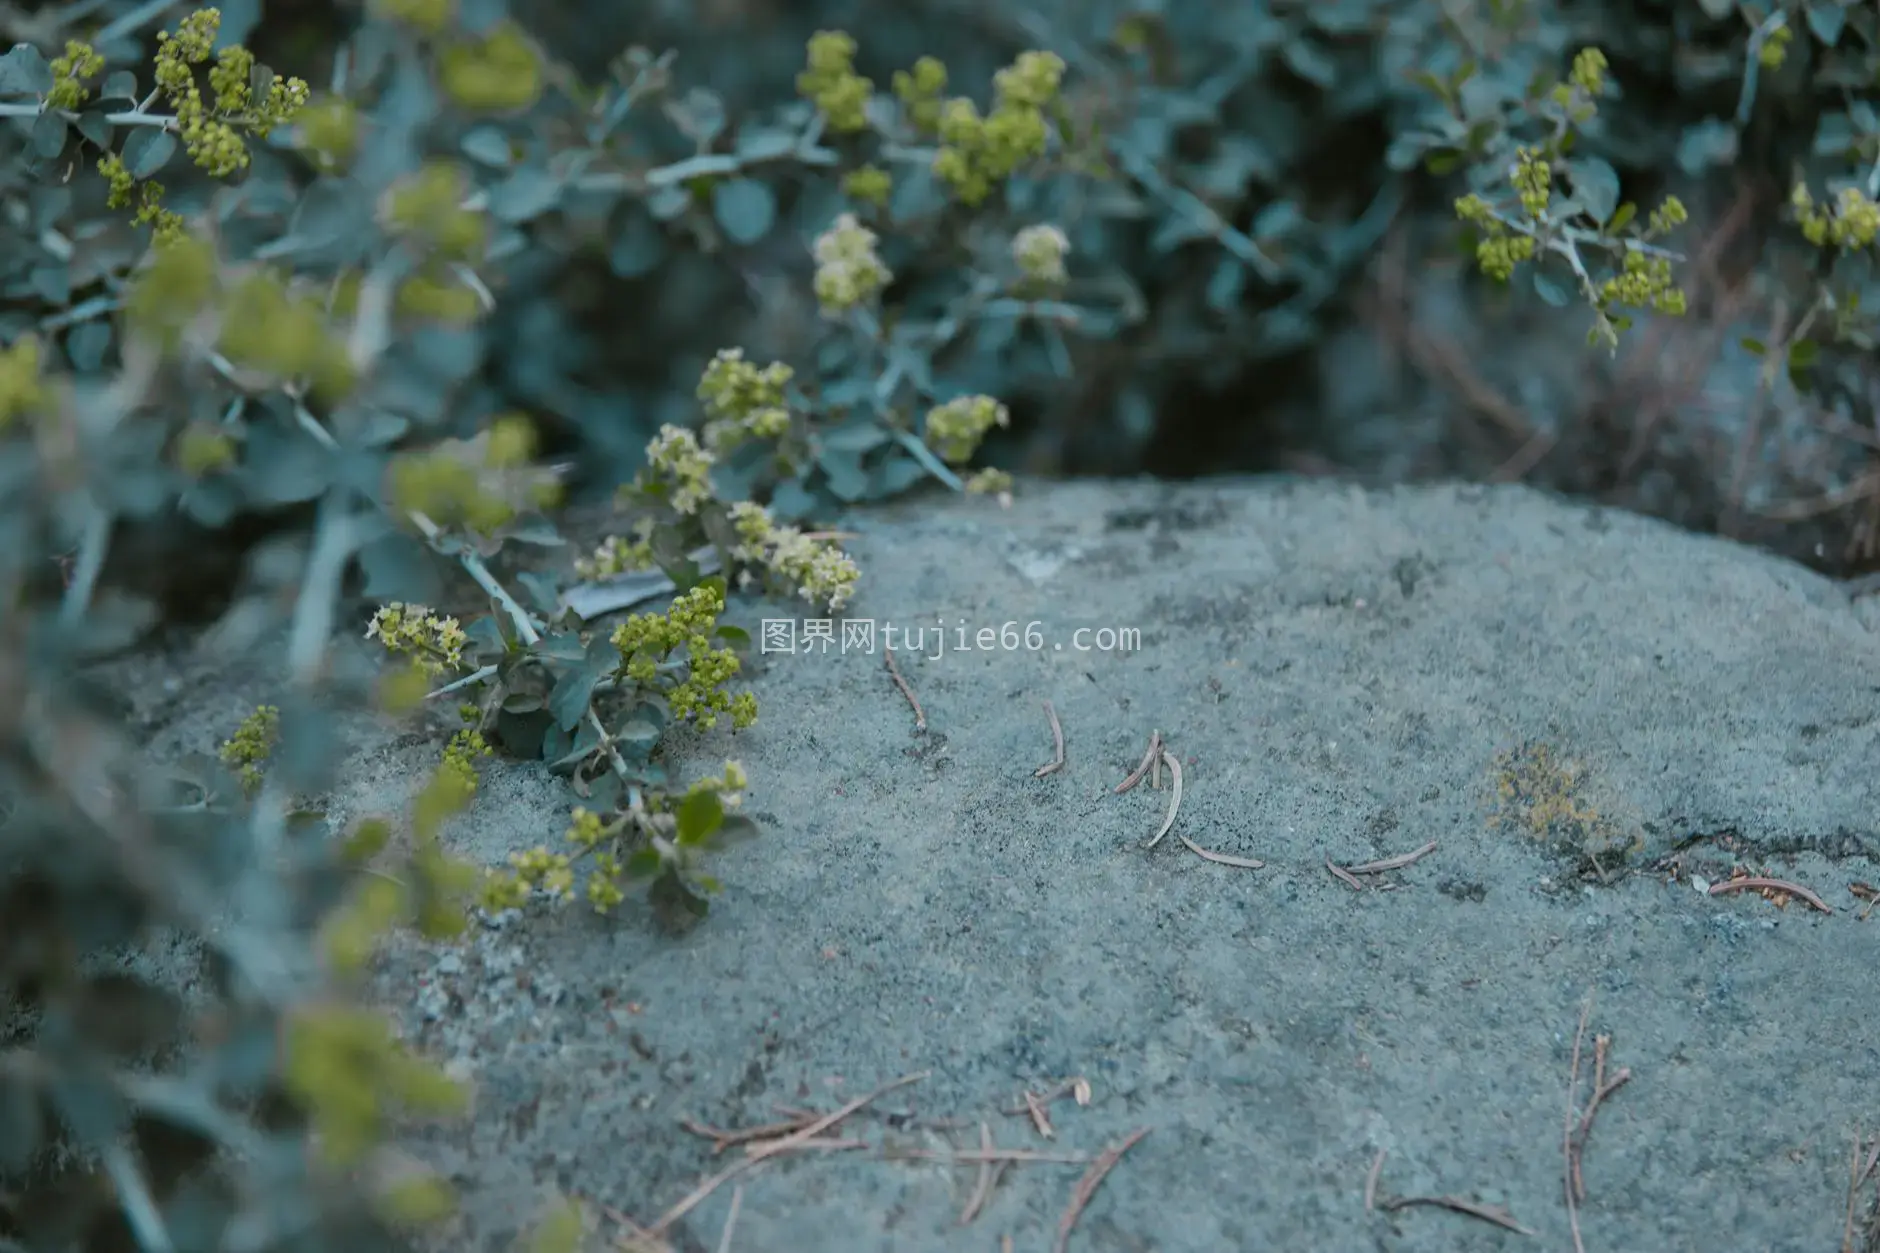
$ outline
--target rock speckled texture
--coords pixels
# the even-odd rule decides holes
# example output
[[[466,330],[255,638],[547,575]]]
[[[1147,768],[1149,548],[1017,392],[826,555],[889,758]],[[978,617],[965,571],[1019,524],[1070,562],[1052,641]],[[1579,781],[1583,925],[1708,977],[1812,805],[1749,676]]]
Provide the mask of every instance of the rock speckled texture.
[[[1569,1249],[1561,1144],[1569,1055],[1586,995],[1595,1032],[1633,1077],[1604,1102],[1584,1155],[1586,1250],[1838,1250],[1855,1118],[1880,1110],[1880,1034],[1874,1014],[1880,915],[1863,922],[1850,883],[1880,880],[1875,829],[1880,646],[1867,611],[1830,583],[1770,556],[1517,488],[1437,487],[1380,492],[1290,479],[1219,483],[1027,485],[1016,504],[927,500],[850,519],[866,581],[849,617],[877,622],[875,651],[753,656],[757,727],[687,739],[682,775],[742,760],[763,838],[719,860],[727,888],[707,921],[680,937],[660,931],[636,900],[607,920],[579,906],[486,919],[457,950],[396,943],[374,985],[412,1037],[477,1085],[474,1119],[415,1135],[413,1150],[457,1178],[467,1197],[454,1248],[504,1250],[556,1185],[651,1223],[742,1150],[717,1155],[680,1118],[726,1128],[778,1120],[780,1105],[830,1109],[911,1071],[928,1077],[888,1093],[841,1127],[877,1148],[793,1154],[743,1176],[736,1253],[856,1253],[1049,1248],[1083,1166],[1025,1162],[1006,1172],[974,1225],[960,1226],[975,1168],[885,1157],[882,1148],[976,1148],[982,1119],[1006,1148],[1090,1155],[1148,1127],[1091,1199],[1069,1244],[1078,1253],[1506,1249],[1524,1241],[1479,1219],[1425,1206],[1365,1212],[1365,1172],[1384,1150],[1379,1197],[1446,1194],[1504,1208],[1547,1249]],[[497,764],[451,842],[479,861],[561,837],[570,796],[533,767]],[[398,811],[436,757],[438,744],[362,728],[334,816]],[[1150,851],[1169,791],[1114,792],[1158,729],[1183,764],[1184,795],[1171,835]],[[947,623],[947,651],[898,651],[926,730],[883,670],[882,630]],[[1804,883],[1834,910],[1701,890],[1740,868]],[[727,1184],[669,1228],[676,1249],[715,1250],[733,1193]],[[1051,1142],[1011,1108],[1073,1075],[1088,1079],[1091,1103],[1053,1103]],[[1436,849],[1358,893],[1326,869],[1418,850]],[[1053,752],[1045,699],[1062,719],[1067,764],[1034,778]],[[1135,647],[1080,651],[1103,630],[1141,632]],[[775,603],[736,611],[749,627],[802,612]],[[993,648],[957,650],[959,626],[993,629]],[[1264,866],[1214,865],[1175,838]],[[213,707],[224,735],[250,694]]]

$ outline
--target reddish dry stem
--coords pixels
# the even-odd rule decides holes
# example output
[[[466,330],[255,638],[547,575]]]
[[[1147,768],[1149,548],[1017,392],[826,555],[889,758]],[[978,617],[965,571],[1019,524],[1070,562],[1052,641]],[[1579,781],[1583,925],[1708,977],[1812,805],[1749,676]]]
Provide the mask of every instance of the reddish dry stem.
[[[1150,1127],[1142,1127],[1133,1132],[1117,1145],[1104,1151],[1080,1181],[1060,1222],[1054,1249],[1055,1253],[1066,1253],[1070,1236],[1081,1213],[1103,1180],[1126,1152],[1149,1132]]]
[[[886,667],[893,681],[909,703],[916,715],[916,731],[924,731],[927,725],[924,712],[910,687],[901,674],[895,661],[893,650],[889,647],[884,650]]]
[[[1415,1196],[1396,1198],[1385,1202],[1383,1207],[1388,1211],[1415,1205],[1435,1206],[1480,1219],[1516,1233],[1532,1236],[1536,1232],[1522,1226],[1508,1213],[1498,1208],[1451,1196]]]
[[[1327,870],[1356,891],[1363,892],[1368,890],[1367,886],[1353,876],[1351,872],[1332,862],[1328,857],[1325,863]]]
[[[1767,877],[1751,876],[1713,884],[1709,889],[1709,896],[1752,889],[1777,891],[1798,897],[1823,914],[1832,914],[1833,910],[1816,894],[1807,888],[1789,881]]]
[[[1060,721],[1051,702],[1047,699],[1043,701],[1043,707],[1049,719],[1054,739],[1054,759],[1034,771],[1034,777],[1042,778],[1063,768],[1066,763],[1065,740]]]
[[[1162,745],[1160,734],[1158,730],[1153,734],[1148,748],[1139,764],[1114,790],[1114,794],[1121,794],[1135,787],[1158,759]]]
[[[1430,841],[1422,847],[1411,852],[1346,868],[1352,875],[1381,873],[1409,866],[1435,850],[1438,844],[1434,841]]]

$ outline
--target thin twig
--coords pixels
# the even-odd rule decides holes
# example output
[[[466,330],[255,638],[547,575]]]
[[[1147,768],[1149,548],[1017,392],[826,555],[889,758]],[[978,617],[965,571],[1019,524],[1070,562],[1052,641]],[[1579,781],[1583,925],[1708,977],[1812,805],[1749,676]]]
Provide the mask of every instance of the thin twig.
[[[1157,845],[1173,826],[1181,802],[1183,790],[1183,782],[1179,763],[1163,748],[1159,755],[1159,760],[1166,762],[1171,769],[1173,781],[1171,800],[1164,822],[1156,834],[1144,847],[1151,850]],[[1202,851],[1189,844],[1190,848],[1197,852]]]
[[[1406,867],[1425,857],[1437,848],[1436,841],[1431,841],[1420,848],[1412,852],[1345,868],[1353,875],[1382,873]]]
[[[1104,1179],[1126,1152],[1152,1129],[1145,1126],[1133,1132],[1115,1146],[1104,1151],[1078,1183],[1070,1203],[1060,1221],[1053,1253],[1066,1253],[1070,1236],[1082,1211]]]
[[[1857,1253],[1854,1242],[1856,1217],[1859,1201],[1859,1192],[1866,1180],[1880,1165],[1880,1136],[1876,1137],[1869,1158],[1863,1168],[1861,1161],[1863,1135],[1857,1126],[1850,1163],[1850,1183],[1848,1191],[1843,1243],[1841,1253]]]
[[[1002,1161],[995,1163],[990,1156],[981,1158],[975,1187],[959,1220],[961,1226],[969,1225],[981,1211],[988,1200],[998,1174],[1002,1172],[1006,1164]],[[989,1127],[983,1120],[980,1124],[980,1137],[982,1153],[991,1154],[993,1147]]]
[[[642,1250],[646,1253],[672,1253],[670,1244],[648,1229],[641,1226],[627,1215],[606,1203],[589,1200],[606,1217],[626,1229],[626,1248]]]
[[[1850,1180],[1846,1201],[1843,1243],[1840,1253],[1854,1253],[1853,1235],[1861,1180],[1861,1164],[1862,1134],[1857,1126],[1850,1161]]]
[[[1033,1099],[1041,1106],[1046,1106],[1068,1095],[1073,1097],[1080,1106],[1089,1102],[1089,1088],[1087,1080],[1081,1077],[1063,1080],[1049,1091],[1035,1096],[1029,1090],[1025,1092],[1021,1101],[1017,1106],[1002,1107],[1001,1112],[1009,1116],[1031,1116]]]
[[[1159,731],[1153,731],[1148,748],[1138,766],[1113,790],[1113,794],[1122,794],[1134,788],[1141,780],[1155,761],[1161,749],[1161,739]]]
[[[892,647],[886,647],[885,654],[886,667],[893,681],[909,703],[916,715],[916,731],[924,731],[927,727],[924,713],[912,690],[899,671],[895,661]]]
[[[741,1208],[742,1196],[742,1184],[734,1187],[727,1217],[719,1242],[717,1253],[729,1253],[733,1231]]]
[[[754,1158],[768,1157],[797,1147],[839,1123],[850,1115],[890,1091],[926,1078],[930,1072],[923,1071],[897,1079],[879,1087],[872,1092],[847,1103],[835,1111],[819,1118],[781,1139],[767,1143],[747,1145],[746,1151]]]
[[[1354,889],[1361,892],[1368,891],[1369,887],[1355,878],[1349,871],[1326,858],[1325,865],[1328,871]]]
[[[1876,889],[1870,885],[1858,881],[1850,884],[1850,892],[1857,898],[1868,902],[1866,907],[1856,918],[1860,921],[1865,921],[1874,910],[1876,905],[1880,905],[1880,889]]]
[[[764,1140],[798,1131],[818,1115],[811,1113],[793,1118],[789,1121],[739,1129],[720,1129],[686,1118],[679,1119],[681,1127],[697,1135],[714,1141],[713,1154],[721,1153],[727,1148],[754,1140]]]
[[[1028,1090],[1023,1094],[1027,1110],[1038,1133],[1045,1139],[1055,1139],[1055,1132],[1047,1116],[1042,1101]]]
[[[1592,1006],[1592,996],[1588,994],[1576,1033],[1571,1056],[1570,1075],[1563,1130],[1563,1179],[1565,1198],[1575,1253],[1586,1253],[1579,1227],[1577,1203],[1574,1186],[1574,1154],[1573,1150],[1574,1106],[1577,1093],[1580,1057],[1586,1026]]]
[[[707,1179],[668,1211],[645,1232],[656,1238],[725,1183],[761,1165],[777,1154],[797,1148],[867,1147],[860,1142],[822,1141],[812,1144],[811,1139],[886,1092],[926,1077],[928,1072],[921,1072],[894,1081],[865,1096],[850,1102],[834,1112],[811,1121],[785,1137],[768,1143],[747,1145],[747,1158]]]
[[[1391,1199],[1382,1203],[1383,1208],[1391,1211],[1415,1205],[1439,1207],[1479,1219],[1520,1234],[1531,1236],[1536,1232],[1521,1225],[1504,1210],[1453,1196],[1412,1196]]]
[[[1711,885],[1709,895],[1716,895],[1747,889],[1765,889],[1796,896],[1824,914],[1832,914],[1833,910],[1817,895],[1805,887],[1788,881],[1768,877],[1751,876],[1728,880]]]
[[[986,1162],[1060,1164],[1086,1164],[1093,1159],[1087,1154],[994,1148],[989,1150],[931,1150],[911,1148],[884,1148],[880,1151],[883,1160],[920,1160],[960,1164]]]
[[[1191,851],[1209,862],[1233,867],[1254,869],[1263,868],[1265,864],[1263,860],[1226,854],[1202,848],[1182,835],[1176,837]]]
[[[1602,1101],[1631,1078],[1629,1068],[1620,1068],[1609,1082],[1605,1077],[1605,1060],[1611,1036],[1602,1034],[1595,1037],[1595,1068],[1593,1093],[1581,1119],[1574,1147],[1572,1165],[1573,1182],[1577,1200],[1584,1201],[1585,1195],[1581,1164],[1586,1143],[1595,1114]]]
[[[762,1165],[768,1158],[753,1157],[737,1163],[702,1182],[689,1194],[670,1209],[650,1227],[642,1229],[646,1238],[657,1239],[662,1237],[665,1230],[705,1200],[723,1184]]]
[[[1034,778],[1042,778],[1063,768],[1066,763],[1065,742],[1063,731],[1058,717],[1050,700],[1045,699],[1042,703],[1049,720],[1053,734],[1055,747],[1053,760],[1038,768],[1034,773]]]

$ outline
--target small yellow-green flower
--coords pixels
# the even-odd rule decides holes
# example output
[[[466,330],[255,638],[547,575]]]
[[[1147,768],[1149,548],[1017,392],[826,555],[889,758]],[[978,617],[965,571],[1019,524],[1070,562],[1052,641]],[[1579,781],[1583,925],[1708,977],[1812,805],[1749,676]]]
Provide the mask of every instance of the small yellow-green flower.
[[[1684,293],[1675,286],[1670,260],[1632,250],[1627,252],[1621,272],[1602,284],[1600,291],[1602,303],[1637,308],[1650,308],[1672,316],[1681,316],[1686,309]]]
[[[1769,34],[1758,53],[1758,59],[1762,67],[1769,69],[1777,69],[1784,63],[1788,46],[1792,38],[1792,32],[1786,24],[1777,27]]]
[[[924,56],[917,61],[911,71],[896,71],[892,79],[893,90],[905,107],[909,120],[916,129],[924,133],[932,133],[937,128],[942,98],[949,80],[945,64],[930,56]]]
[[[845,175],[842,185],[844,194],[856,201],[878,209],[886,206],[893,190],[892,177],[885,171],[872,165],[865,165]]]
[[[462,667],[462,649],[467,645],[467,636],[456,618],[436,615],[425,606],[394,602],[383,606],[375,613],[366,631],[366,638],[379,640],[389,652],[410,656],[415,663],[434,675]]]
[[[22,337],[11,346],[0,351],[0,431],[6,430],[19,420],[40,411],[46,403],[47,391],[41,379],[39,345],[35,336],[29,334]]]
[[[1044,155],[1049,135],[1044,110],[1055,101],[1064,69],[1064,61],[1052,53],[1029,51],[1020,55],[1012,66],[995,74],[995,105],[983,118],[971,100],[962,97],[945,101],[934,116],[934,127],[941,142],[933,161],[933,174],[951,187],[957,199],[975,207],[1025,163]]]
[[[860,224],[853,214],[844,213],[815,241],[814,254],[817,266],[812,286],[825,316],[835,316],[873,300],[892,280],[893,274],[877,255],[877,235]]]
[[[223,743],[219,751],[221,762],[238,772],[245,790],[251,793],[258,789],[262,780],[261,768],[271,755],[278,741],[279,711],[276,706],[264,705],[257,707],[242,723],[231,738]]]
[[[90,95],[83,81],[99,73],[104,68],[104,60],[89,44],[79,40],[67,39],[62,56],[53,59],[49,65],[55,83],[46,98],[47,106],[56,109],[69,110],[78,108]]]
[[[797,92],[817,106],[830,129],[840,133],[855,133],[866,127],[866,107],[872,95],[873,82],[853,72],[853,60],[857,45],[852,37],[842,31],[819,31],[808,42],[808,68],[797,76]]]
[[[1009,426],[1009,412],[1006,406],[989,396],[969,395],[954,399],[932,409],[926,419],[926,438],[942,458],[952,464],[963,464],[971,459],[987,432],[995,426]]]
[[[768,571],[795,594],[831,613],[840,611],[852,597],[860,575],[856,564],[832,542],[811,539],[796,528],[776,523],[767,510],[753,502],[744,501],[733,504],[729,515],[740,542],[733,551],[734,559]]]
[[[1805,238],[1815,246],[1851,250],[1871,246],[1880,230],[1880,207],[1859,188],[1852,186],[1842,189],[1831,206],[1817,206],[1804,184],[1797,183],[1792,193],[1791,202]]]
[[[1551,199],[1552,167],[1542,150],[1524,147],[1518,150],[1515,168],[1511,180],[1519,196],[1523,208],[1530,217],[1538,220],[1543,217]]]
[[[681,514],[692,514],[712,498],[710,472],[714,462],[713,456],[701,447],[696,436],[691,430],[667,423],[647,446],[647,474],[667,487],[671,504]]]
[[[1065,261],[1070,249],[1068,238],[1056,225],[1040,224],[1023,228],[1015,235],[1012,246],[1012,255],[1020,271],[1028,278],[1041,284],[1054,285],[1063,283],[1067,276]]]

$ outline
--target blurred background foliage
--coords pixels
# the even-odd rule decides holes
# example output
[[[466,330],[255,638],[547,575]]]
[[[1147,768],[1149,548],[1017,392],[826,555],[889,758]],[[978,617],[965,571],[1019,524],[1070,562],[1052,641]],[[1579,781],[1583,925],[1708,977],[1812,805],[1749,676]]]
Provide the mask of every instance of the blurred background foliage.
[[[1823,361],[1806,397],[1771,379],[1741,341],[1779,341],[1807,308],[1817,258],[1784,215],[1794,178],[1857,174],[1872,150],[1872,15],[1853,4],[1590,3],[1562,0],[1301,0],[1295,3],[827,3],[794,7],[763,0],[604,6],[552,2],[512,13],[501,0],[429,0],[451,26],[476,35],[512,19],[582,83],[605,83],[631,47],[654,57],[673,94],[621,124],[624,145],[652,161],[734,150],[793,97],[810,35],[837,28],[856,38],[856,69],[886,95],[894,73],[929,55],[946,63],[954,89],[977,93],[1023,49],[1046,48],[1065,59],[1065,109],[1099,134],[1115,178],[1074,192],[1016,181],[1012,201],[1023,211],[1066,209],[1074,273],[1111,284],[1103,309],[1075,334],[1049,338],[1008,321],[966,327],[933,355],[956,390],[998,395],[1014,417],[986,446],[986,463],[1037,474],[1341,471],[1384,482],[1448,476],[1526,481],[1743,537],[1841,575],[1875,563],[1859,481],[1868,463],[1864,353]],[[662,422],[691,420],[699,370],[723,346],[796,361],[808,350],[810,243],[840,207],[844,162],[819,166],[784,160],[755,171],[775,200],[762,221],[730,235],[670,200],[623,197],[581,205],[523,186],[493,246],[502,263],[497,308],[456,361],[476,395],[452,394],[460,423],[511,407],[536,417],[577,494],[600,495],[633,474]],[[1425,139],[1444,111],[1427,84],[1475,64],[1463,96],[1477,119],[1514,111],[1536,75],[1560,75],[1577,47],[1604,49],[1619,94],[1583,138],[1641,205],[1674,191],[1689,205],[1690,317],[1651,320],[1610,360],[1582,350],[1583,310],[1556,307],[1523,283],[1499,292],[1456,250],[1458,175],[1427,170]],[[223,7],[223,43],[245,40],[265,63],[356,96],[366,6],[326,0],[238,0]],[[0,36],[46,42],[103,28],[111,65],[136,61],[169,5],[8,8]],[[945,248],[907,248],[886,231],[892,302],[913,313],[943,310],[958,293],[961,257]],[[497,154],[491,130],[396,117],[415,144],[467,159],[492,184],[535,158]],[[268,161],[247,172],[247,212],[272,197],[283,219],[309,182],[303,165]],[[42,272],[0,334],[64,311]],[[1758,30],[1773,19],[1800,33],[1780,66],[1760,68]],[[377,119],[439,103],[388,79]],[[543,127],[525,111],[497,128],[506,145]],[[80,367],[98,356],[76,323],[65,345]]]
[[[1874,16],[1856,3],[1687,0],[1624,6],[1574,0],[1296,0],[1246,5],[1223,0],[780,4],[766,0],[614,6],[543,3],[517,15],[550,52],[592,82],[623,47],[672,52],[675,82],[713,95],[729,130],[789,96],[813,32],[841,28],[858,41],[856,68],[885,92],[894,72],[933,55],[970,91],[1027,47],[1063,56],[1069,109],[1099,124],[1119,180],[1083,202],[1071,236],[1081,272],[1121,274],[1138,296],[1120,328],[1071,342],[1072,369],[1055,369],[1037,344],[958,343],[948,362],[963,387],[1001,396],[1015,420],[988,443],[988,463],[1035,474],[1347,473],[1382,482],[1448,477],[1523,481],[1743,538],[1839,576],[1880,566],[1869,493],[1873,388],[1862,345],[1828,357],[1802,389],[1768,378],[1742,341],[1775,342],[1792,333],[1809,305],[1818,261],[1785,212],[1795,179],[1864,178],[1874,158]],[[715,254],[611,222],[610,266],[532,265],[529,285],[505,293],[506,329],[485,368],[507,395],[553,421],[558,448],[599,488],[628,472],[658,422],[685,408],[700,364],[721,345],[739,343],[756,359],[789,355],[806,320],[807,241],[829,215],[829,182],[793,172],[776,183],[786,208],[765,238]],[[1519,282],[1505,293],[1473,271],[1452,210],[1458,177],[1426,170],[1417,137],[1443,112],[1420,76],[1477,66],[1466,93],[1483,118],[1514,107],[1537,74],[1560,75],[1577,47],[1604,50],[1619,94],[1585,140],[1619,172],[1626,199],[1646,204],[1676,192],[1694,214],[1682,237],[1690,316],[1647,320],[1612,359],[1583,350],[1584,309],[1557,307]],[[275,3],[256,19],[257,52],[319,83],[352,14],[347,5]],[[1796,33],[1780,66],[1763,67],[1761,30]],[[493,21],[500,5],[464,0],[464,22]],[[926,273],[910,269],[895,295],[913,298]],[[645,142],[674,145],[649,118]]]

